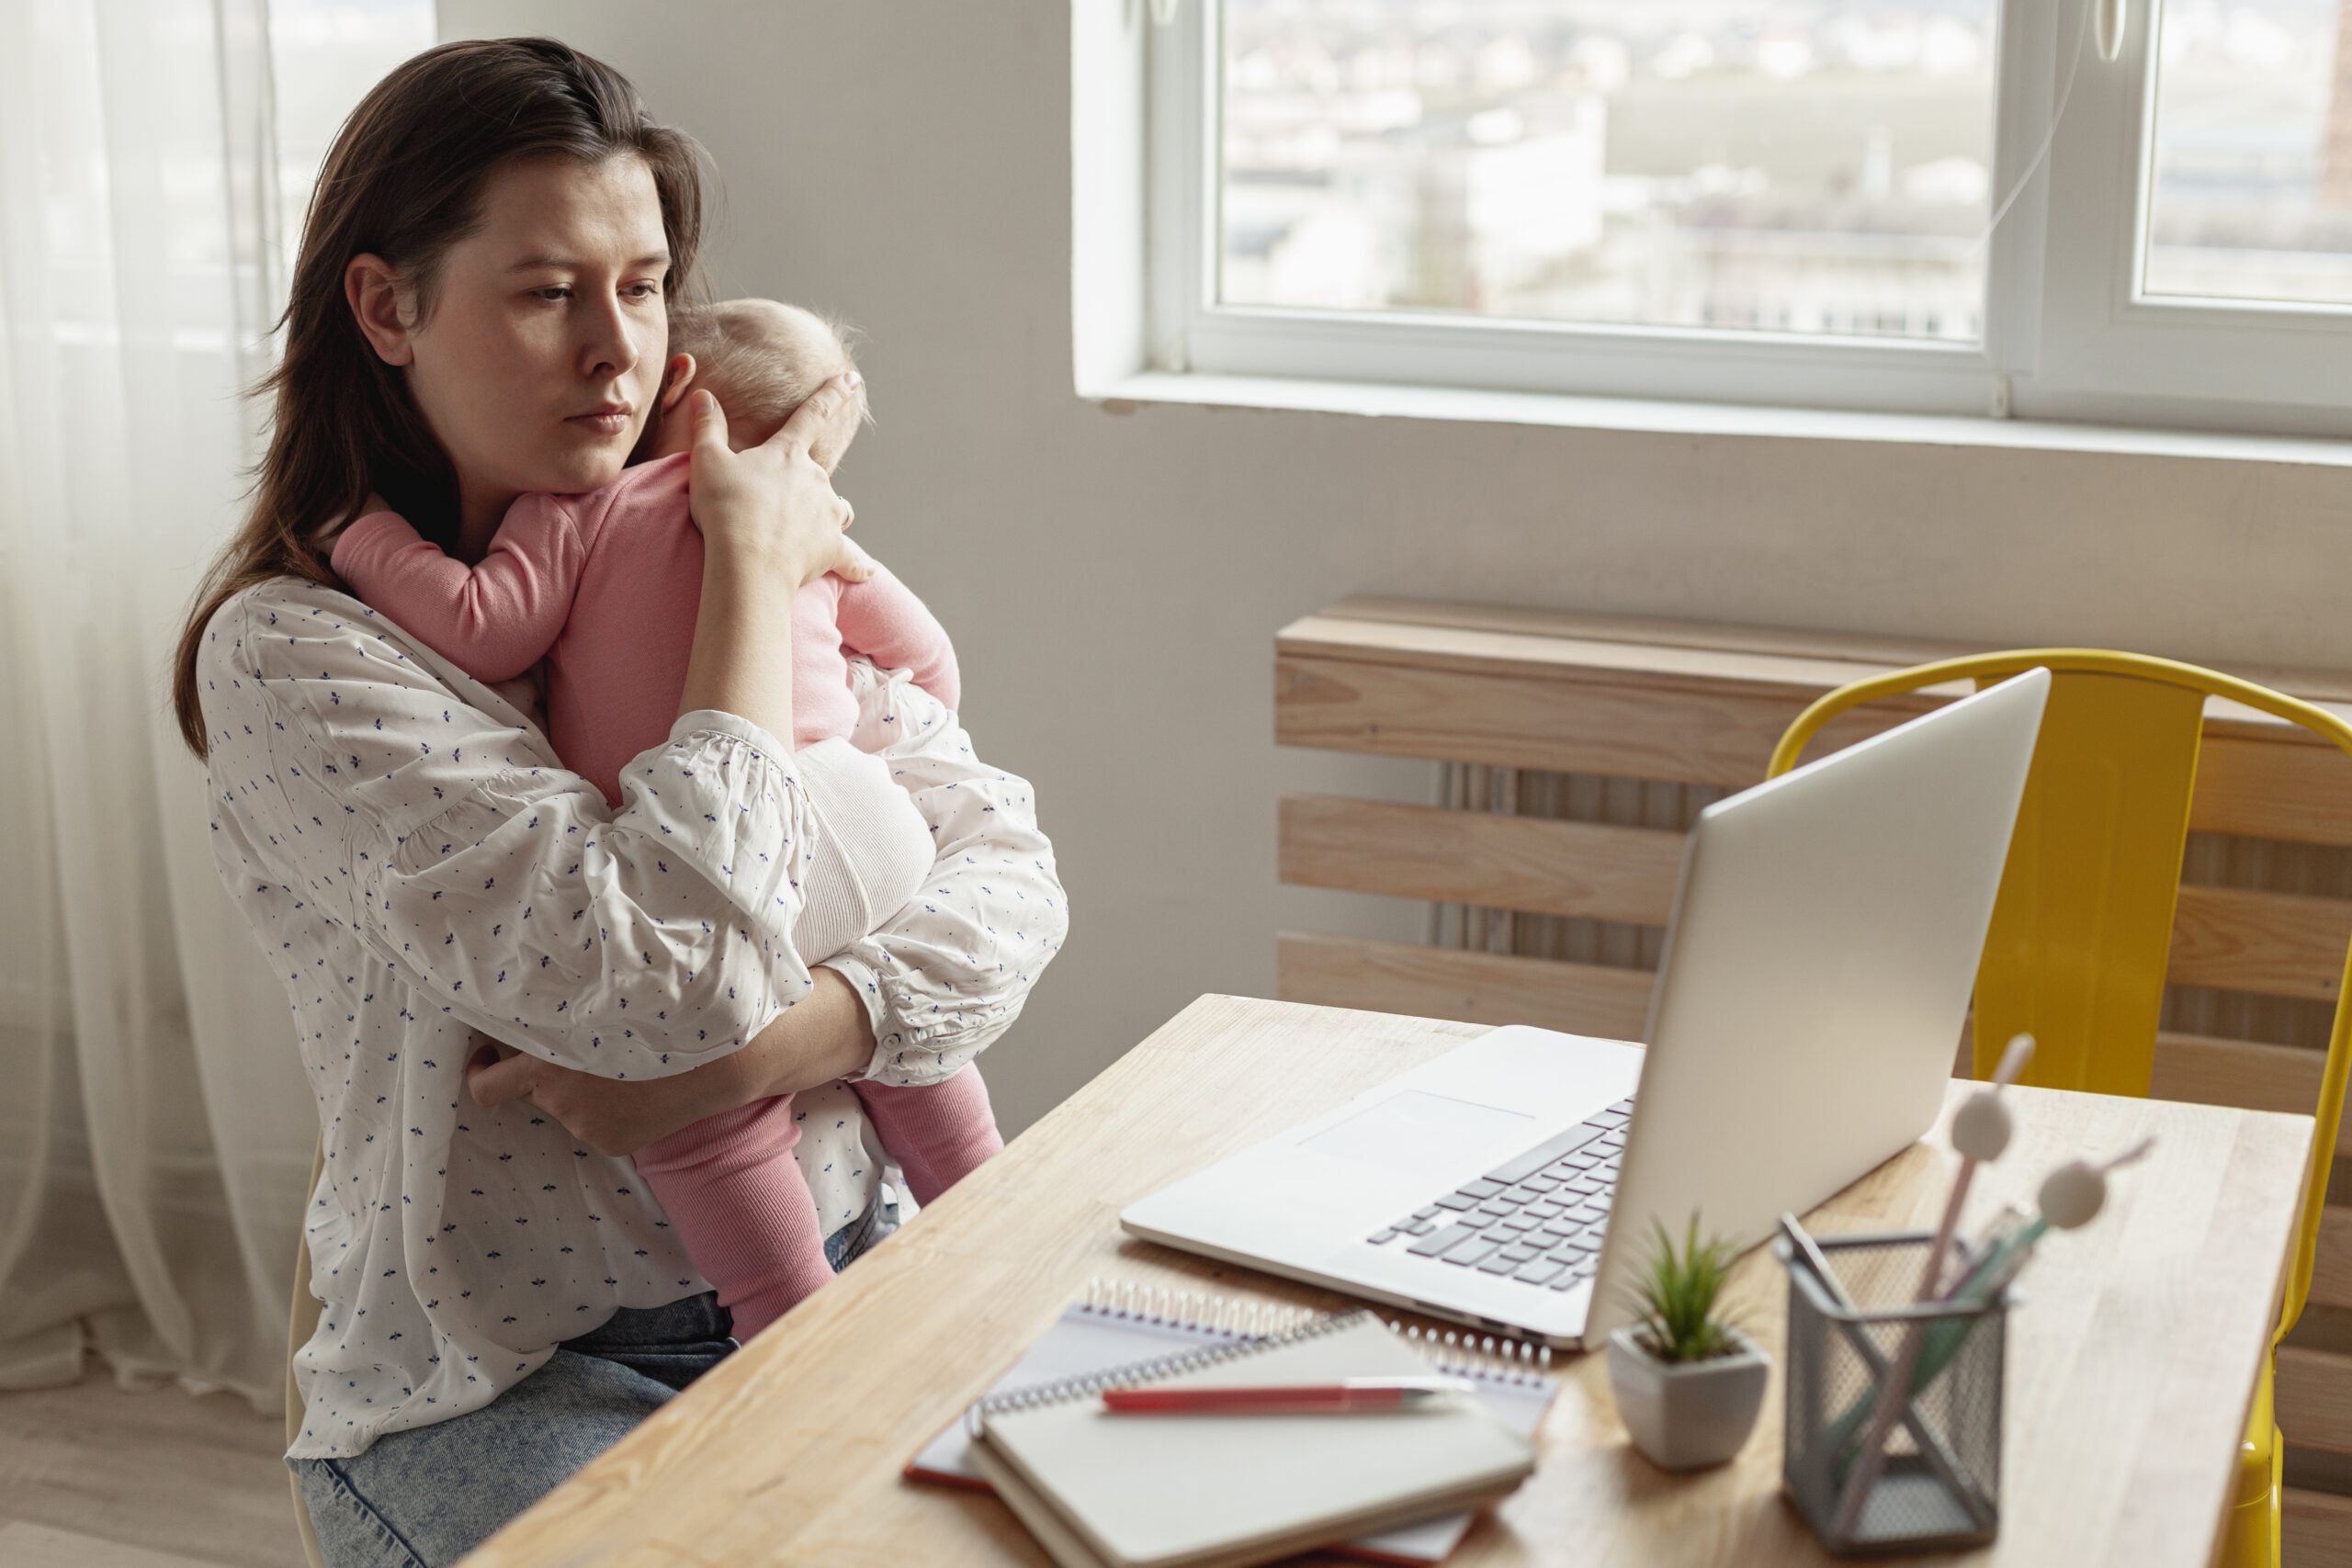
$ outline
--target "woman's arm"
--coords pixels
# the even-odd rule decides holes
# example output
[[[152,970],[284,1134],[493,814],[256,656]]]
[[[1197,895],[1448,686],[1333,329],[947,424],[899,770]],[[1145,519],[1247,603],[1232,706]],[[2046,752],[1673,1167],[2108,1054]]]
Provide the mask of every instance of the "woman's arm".
[[[469,1093],[485,1107],[520,1099],[531,1101],[602,1155],[632,1156],[638,1149],[709,1115],[854,1075],[865,1065],[874,1048],[865,1006],[850,983],[833,969],[820,966],[808,995],[776,1019],[741,1050],[688,1072],[653,1081],[624,1083],[563,1068],[526,1055],[495,1061],[493,1052],[477,1051],[467,1070]]]

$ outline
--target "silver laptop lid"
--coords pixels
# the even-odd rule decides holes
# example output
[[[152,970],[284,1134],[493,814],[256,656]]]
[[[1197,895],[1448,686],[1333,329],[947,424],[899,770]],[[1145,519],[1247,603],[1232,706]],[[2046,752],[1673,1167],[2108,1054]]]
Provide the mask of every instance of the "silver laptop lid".
[[[1694,1211],[1702,1229],[1743,1247],[1762,1239],[1783,1208],[1803,1213],[1920,1136],[1939,1111],[2034,748],[2051,676],[2039,668],[1707,808],[1690,839],[1650,1017],[1647,1052],[1584,1337],[1589,1344],[1632,1318],[1631,1288],[1662,1224],[1679,1241]]]

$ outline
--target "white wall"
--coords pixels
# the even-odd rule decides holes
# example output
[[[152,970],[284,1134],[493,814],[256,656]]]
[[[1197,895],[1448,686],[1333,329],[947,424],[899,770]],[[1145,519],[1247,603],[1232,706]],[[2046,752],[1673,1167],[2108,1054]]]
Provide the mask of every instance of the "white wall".
[[[1073,396],[1069,313],[1069,0],[669,3],[652,10],[600,0],[441,0],[445,38],[551,30],[631,74],[659,114],[698,135],[724,171],[728,207],[710,255],[721,291],[775,295],[843,315],[869,334],[863,355],[877,417],[841,472],[865,541],[920,589],[956,634],[966,671],[967,719],[988,757],[1035,782],[1073,903],[1073,934],[1020,1025],[986,1063],[1008,1133],[1028,1123],[1200,991],[1272,994],[1277,926],[1413,932],[1413,911],[1275,886],[1272,828],[1277,793],[1340,778],[1411,797],[1427,781],[1410,766],[1279,751],[1271,744],[1271,637],[1284,621],[1353,591],[2007,642],[2108,644],[2198,659],[2352,666],[2340,601],[2352,569],[2352,468],[1882,444],[1665,435],[1161,406],[1116,416]]]

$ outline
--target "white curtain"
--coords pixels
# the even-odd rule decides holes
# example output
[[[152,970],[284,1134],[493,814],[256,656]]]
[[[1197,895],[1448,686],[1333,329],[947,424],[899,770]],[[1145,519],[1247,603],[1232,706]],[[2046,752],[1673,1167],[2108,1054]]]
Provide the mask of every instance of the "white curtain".
[[[94,1349],[126,1381],[166,1378],[243,1393],[265,1412],[280,1405],[287,1298],[316,1122],[278,982],[219,886],[211,862],[202,769],[180,745],[168,711],[168,673],[175,637],[202,568],[238,519],[261,419],[241,394],[266,367],[289,243],[320,149],[368,82],[431,37],[429,3],[292,4],[266,0],[0,0],[0,1389],[72,1381]]]

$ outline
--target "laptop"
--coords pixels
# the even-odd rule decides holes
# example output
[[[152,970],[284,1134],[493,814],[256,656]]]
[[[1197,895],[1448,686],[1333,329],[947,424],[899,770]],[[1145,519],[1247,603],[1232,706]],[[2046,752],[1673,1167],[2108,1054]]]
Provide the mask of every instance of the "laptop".
[[[1630,1292],[1661,1224],[1679,1241],[1693,1212],[1702,1230],[1743,1248],[1764,1239],[1782,1211],[1806,1212],[1920,1137],[1940,1111],[2051,682],[2038,668],[1707,807],[1690,837],[1643,1047],[1518,1026],[1498,1028],[1320,1117],[1189,1177],[1123,1211],[1122,1225],[1139,1237],[1452,1320],[1575,1349],[1633,1320]]]

